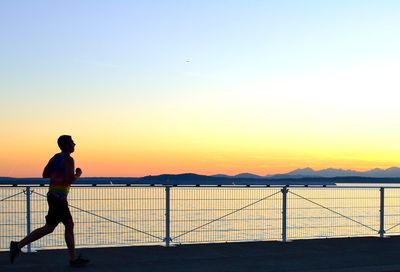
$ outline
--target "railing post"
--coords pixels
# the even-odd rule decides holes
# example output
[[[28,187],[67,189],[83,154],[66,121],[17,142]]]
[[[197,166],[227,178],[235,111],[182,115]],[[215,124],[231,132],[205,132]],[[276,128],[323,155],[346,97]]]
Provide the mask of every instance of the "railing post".
[[[285,187],[283,187],[281,191],[282,193],[282,241],[285,242],[287,241],[287,232],[286,234],[287,228],[287,194],[288,190],[286,185]]]
[[[31,201],[30,197],[31,195],[31,191],[29,186],[27,186],[26,189],[25,193],[26,195],[26,231],[27,235],[29,235],[31,231]],[[31,245],[30,242],[27,246],[27,252],[31,252]]]
[[[170,236],[170,186],[166,186],[165,188],[166,196],[166,202],[165,225],[166,226],[165,231],[165,236],[164,240],[165,242],[165,246],[168,247],[170,246],[171,237]]]
[[[385,231],[384,226],[384,187],[381,187],[380,190],[380,228],[379,230],[380,238],[384,238]]]

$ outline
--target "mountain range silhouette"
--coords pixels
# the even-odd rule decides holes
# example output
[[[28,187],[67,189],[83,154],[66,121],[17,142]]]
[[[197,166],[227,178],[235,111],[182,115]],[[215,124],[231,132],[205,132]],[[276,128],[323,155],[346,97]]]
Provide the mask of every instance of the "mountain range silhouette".
[[[271,185],[305,185],[309,184],[322,185],[333,185],[339,183],[400,183],[400,168],[396,167],[392,167],[387,169],[381,169],[377,168],[366,171],[359,171],[329,168],[316,171],[308,167],[307,168],[297,169],[285,174],[281,174],[261,176],[250,173],[243,173],[231,176],[222,174],[212,175],[201,175],[192,173],[176,174],[165,174],[152,176],[138,177],[83,177],[78,180],[78,184],[159,184],[170,185]],[[49,180],[40,178],[23,178],[25,179],[0,177],[0,184],[47,184]]]
[[[294,170],[285,174],[280,174],[265,176],[259,176],[245,173],[234,176],[237,177],[244,177],[251,178],[249,177],[258,178],[288,178],[311,177],[324,177],[328,178],[335,177],[362,177],[385,178],[400,178],[400,168],[396,167],[392,167],[385,169],[375,168],[370,170],[364,171],[358,171],[347,169],[328,168],[316,171],[309,167],[303,168]]]

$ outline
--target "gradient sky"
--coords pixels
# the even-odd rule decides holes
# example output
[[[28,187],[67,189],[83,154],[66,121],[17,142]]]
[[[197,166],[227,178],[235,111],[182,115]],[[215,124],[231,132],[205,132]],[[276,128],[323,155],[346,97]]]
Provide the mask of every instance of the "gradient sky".
[[[286,172],[296,168],[311,167],[318,169],[330,167],[362,170],[378,167],[400,166],[400,75],[400,1],[280,1],[186,1],[30,1],[6,0],[0,2],[0,176],[38,177],[50,157],[58,151],[56,140],[60,134],[71,134],[77,144],[74,156],[77,166],[82,167],[85,176],[140,176],[166,173],[233,174],[249,172],[261,175]]]

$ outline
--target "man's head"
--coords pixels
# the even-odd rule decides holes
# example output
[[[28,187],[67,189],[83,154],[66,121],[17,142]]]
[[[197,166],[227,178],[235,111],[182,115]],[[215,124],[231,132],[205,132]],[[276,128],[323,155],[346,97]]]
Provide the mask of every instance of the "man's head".
[[[63,135],[59,137],[57,141],[58,145],[61,150],[61,151],[70,153],[74,152],[75,143],[73,141],[71,136],[69,135]]]

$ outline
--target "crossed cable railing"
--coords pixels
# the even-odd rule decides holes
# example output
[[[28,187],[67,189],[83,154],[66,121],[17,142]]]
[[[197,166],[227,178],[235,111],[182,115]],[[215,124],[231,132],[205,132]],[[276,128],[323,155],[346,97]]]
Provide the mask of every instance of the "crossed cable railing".
[[[72,194],[76,195],[69,201],[75,222],[76,234],[79,238],[77,246],[103,246],[149,244],[162,244],[205,243],[235,241],[253,241],[301,239],[328,237],[377,236],[393,235],[398,233],[400,209],[400,187],[360,187],[318,186],[314,187],[286,186],[199,186],[183,186],[111,185],[91,186],[74,186]],[[47,210],[45,201],[47,188],[40,186],[25,186],[20,192],[21,187],[2,187],[0,198],[0,250],[6,250],[10,240],[20,239],[35,228],[41,226]],[[51,248],[63,246],[62,227],[59,232],[43,241],[33,243],[34,249]],[[6,195],[5,190],[11,194]]]
[[[375,228],[369,226],[342,213],[336,211],[330,208],[320,204],[307,198],[300,195],[299,194],[289,191],[287,192],[297,197],[313,204],[332,213],[337,215],[348,220],[357,224],[373,231],[377,233],[379,233],[379,230]]]
[[[93,212],[79,208],[79,207],[73,205],[69,205],[69,207],[79,211],[101,219],[106,221],[120,226],[131,230],[142,234],[147,235],[154,238],[158,239],[162,241],[163,239],[164,238],[153,235],[152,234],[138,229],[130,226],[111,219],[97,214]],[[45,198],[46,198],[46,195],[41,194],[34,191],[31,192]]]

